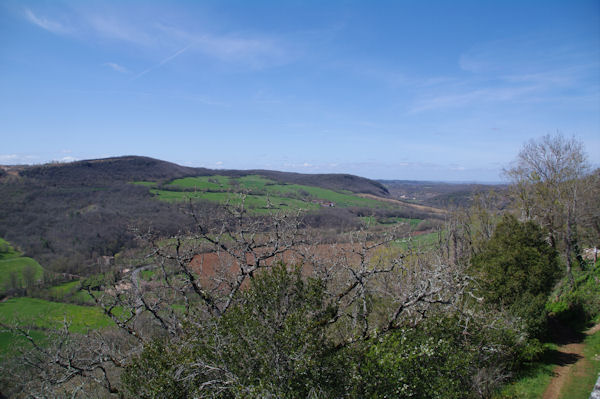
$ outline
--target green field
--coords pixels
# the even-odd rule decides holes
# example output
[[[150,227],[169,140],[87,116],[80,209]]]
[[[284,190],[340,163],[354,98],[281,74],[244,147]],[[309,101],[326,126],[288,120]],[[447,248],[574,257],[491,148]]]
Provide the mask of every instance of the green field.
[[[34,259],[26,257],[14,257],[12,258],[7,258],[0,260],[0,292],[3,292],[8,289],[13,288],[25,288],[25,282],[24,273],[28,268],[32,273],[33,277],[36,282],[41,280],[43,278],[44,270]],[[13,284],[12,280],[13,278],[16,287],[12,287]]]
[[[32,258],[26,257],[22,257],[20,252],[13,248],[10,243],[0,237],[0,294],[10,289],[17,288],[25,288],[25,280],[24,273],[29,273],[34,282],[39,282],[44,277],[44,270],[40,264]]]
[[[435,246],[439,239],[439,232],[432,232],[428,233],[416,235],[409,238],[404,238],[400,240],[395,241],[395,243],[405,250],[409,248],[413,248],[422,249]]]
[[[413,229],[423,221],[422,219],[412,219],[397,217],[381,218],[370,216],[366,216],[364,217],[360,217],[361,221],[366,224],[371,225],[389,225],[401,223],[409,224],[410,228]]]
[[[171,202],[199,199],[223,203],[227,201],[235,204],[240,202],[239,193],[247,194],[246,201],[246,207],[257,210],[267,209],[267,200],[271,202],[272,209],[287,210],[308,209],[318,209],[331,203],[336,207],[390,208],[394,205],[368,198],[363,198],[346,191],[342,192],[317,187],[294,184],[281,184],[257,175],[250,175],[237,178],[217,175],[211,176],[190,177],[174,180],[162,186],[152,182],[134,182],[152,188],[151,192],[161,200]]]
[[[0,260],[12,258],[21,256],[21,254],[16,250],[5,240],[1,238],[0,239]]]
[[[48,293],[51,298],[56,301],[63,301],[66,297],[75,295],[81,287],[81,284],[79,280],[73,281],[61,284],[57,286],[51,287],[48,289]]]
[[[84,306],[48,301],[40,299],[25,297],[13,298],[0,303],[0,323],[7,325],[18,325],[26,327],[41,329],[61,328],[65,319],[70,323],[70,331],[79,333],[83,333],[90,329],[97,329],[111,326],[113,323],[99,307]]]

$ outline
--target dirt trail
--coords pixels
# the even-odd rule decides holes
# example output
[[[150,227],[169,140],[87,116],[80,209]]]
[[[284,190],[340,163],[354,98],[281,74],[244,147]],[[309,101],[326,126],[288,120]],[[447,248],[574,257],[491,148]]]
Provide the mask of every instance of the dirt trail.
[[[578,334],[564,327],[558,326],[558,343],[561,344],[558,350],[560,354],[559,358],[559,362],[557,366],[554,370],[554,376],[543,394],[542,399],[558,399],[561,390],[567,381],[571,376],[570,369],[588,361],[583,354],[584,345],[583,340],[586,335],[592,335],[600,330],[600,322],[593,327],[584,332],[584,334]]]
[[[380,201],[392,203],[396,204],[415,209],[419,211],[435,213],[436,214],[446,214],[447,212],[446,210],[438,208],[422,205],[407,202],[389,198],[384,198],[369,194],[360,193],[356,195],[364,198],[374,199]]]

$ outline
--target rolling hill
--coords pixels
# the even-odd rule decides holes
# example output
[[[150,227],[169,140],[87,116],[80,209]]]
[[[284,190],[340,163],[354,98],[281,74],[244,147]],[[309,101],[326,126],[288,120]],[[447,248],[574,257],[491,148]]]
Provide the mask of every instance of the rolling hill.
[[[145,180],[164,181],[185,177],[221,175],[231,177],[242,177],[250,175],[259,175],[279,183],[296,184],[318,187],[335,190],[346,190],[356,193],[365,193],[385,197],[390,196],[387,188],[381,183],[361,177],[347,174],[305,174],[265,170],[216,170],[182,166],[169,162],[147,157],[135,156],[124,156],[111,158],[87,160],[61,164],[50,164],[25,167],[20,167],[19,176],[58,185],[81,185],[86,186]]]
[[[383,220],[424,219],[432,214],[401,202],[382,201],[391,198],[387,188],[379,182],[347,174],[304,174],[263,170],[216,170],[188,167],[152,158],[135,156],[125,156],[81,161],[71,163],[24,166],[1,166],[4,173],[0,179],[0,236],[16,244],[28,256],[34,258],[51,271],[79,274],[95,270],[97,258],[109,256],[136,245],[133,229],[150,229],[166,236],[191,228],[192,220],[181,211],[182,204],[191,198],[202,212],[211,215],[218,204],[227,201],[239,201],[239,193],[246,194],[246,205],[256,217],[273,209],[282,211],[303,209],[307,211],[306,223],[312,227],[342,230],[359,226],[365,216],[375,215]]]

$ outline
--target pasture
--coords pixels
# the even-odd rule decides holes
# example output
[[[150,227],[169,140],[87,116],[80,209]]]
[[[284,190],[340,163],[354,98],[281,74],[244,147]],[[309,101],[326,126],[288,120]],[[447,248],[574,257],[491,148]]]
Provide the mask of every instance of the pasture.
[[[288,210],[306,209],[304,210],[318,209],[324,206],[346,207],[391,208],[390,204],[370,198],[365,198],[357,196],[348,191],[336,191],[318,187],[295,184],[282,184],[258,175],[251,175],[240,177],[233,177],[215,175],[176,179],[163,185],[151,182],[134,182],[151,188],[151,192],[160,200],[170,202],[193,200],[205,200],[222,203],[228,201],[234,205],[241,201],[238,194],[246,194],[246,206],[258,212],[269,209],[269,200],[271,204],[271,209]]]

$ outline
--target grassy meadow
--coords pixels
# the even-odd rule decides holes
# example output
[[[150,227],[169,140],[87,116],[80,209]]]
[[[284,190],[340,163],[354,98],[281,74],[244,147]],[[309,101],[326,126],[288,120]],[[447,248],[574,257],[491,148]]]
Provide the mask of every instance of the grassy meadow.
[[[38,262],[31,258],[21,256],[21,253],[14,248],[6,241],[0,238],[0,294],[12,288],[24,288],[26,284],[25,274],[28,272],[35,282],[39,281],[43,278],[44,270]]]
[[[281,184],[258,175],[250,175],[237,178],[217,175],[211,176],[188,177],[174,180],[161,186],[157,183],[142,181],[134,183],[152,188],[151,192],[161,200],[169,202],[182,201],[190,199],[199,199],[223,203],[227,201],[234,204],[241,202],[237,193],[243,193],[247,194],[245,202],[248,207],[256,211],[268,209],[270,200],[271,209],[288,210],[307,209],[318,209],[331,203],[338,207],[391,208],[391,204],[369,198],[363,198],[355,195],[348,191],[342,192],[311,186],[295,184]]]

